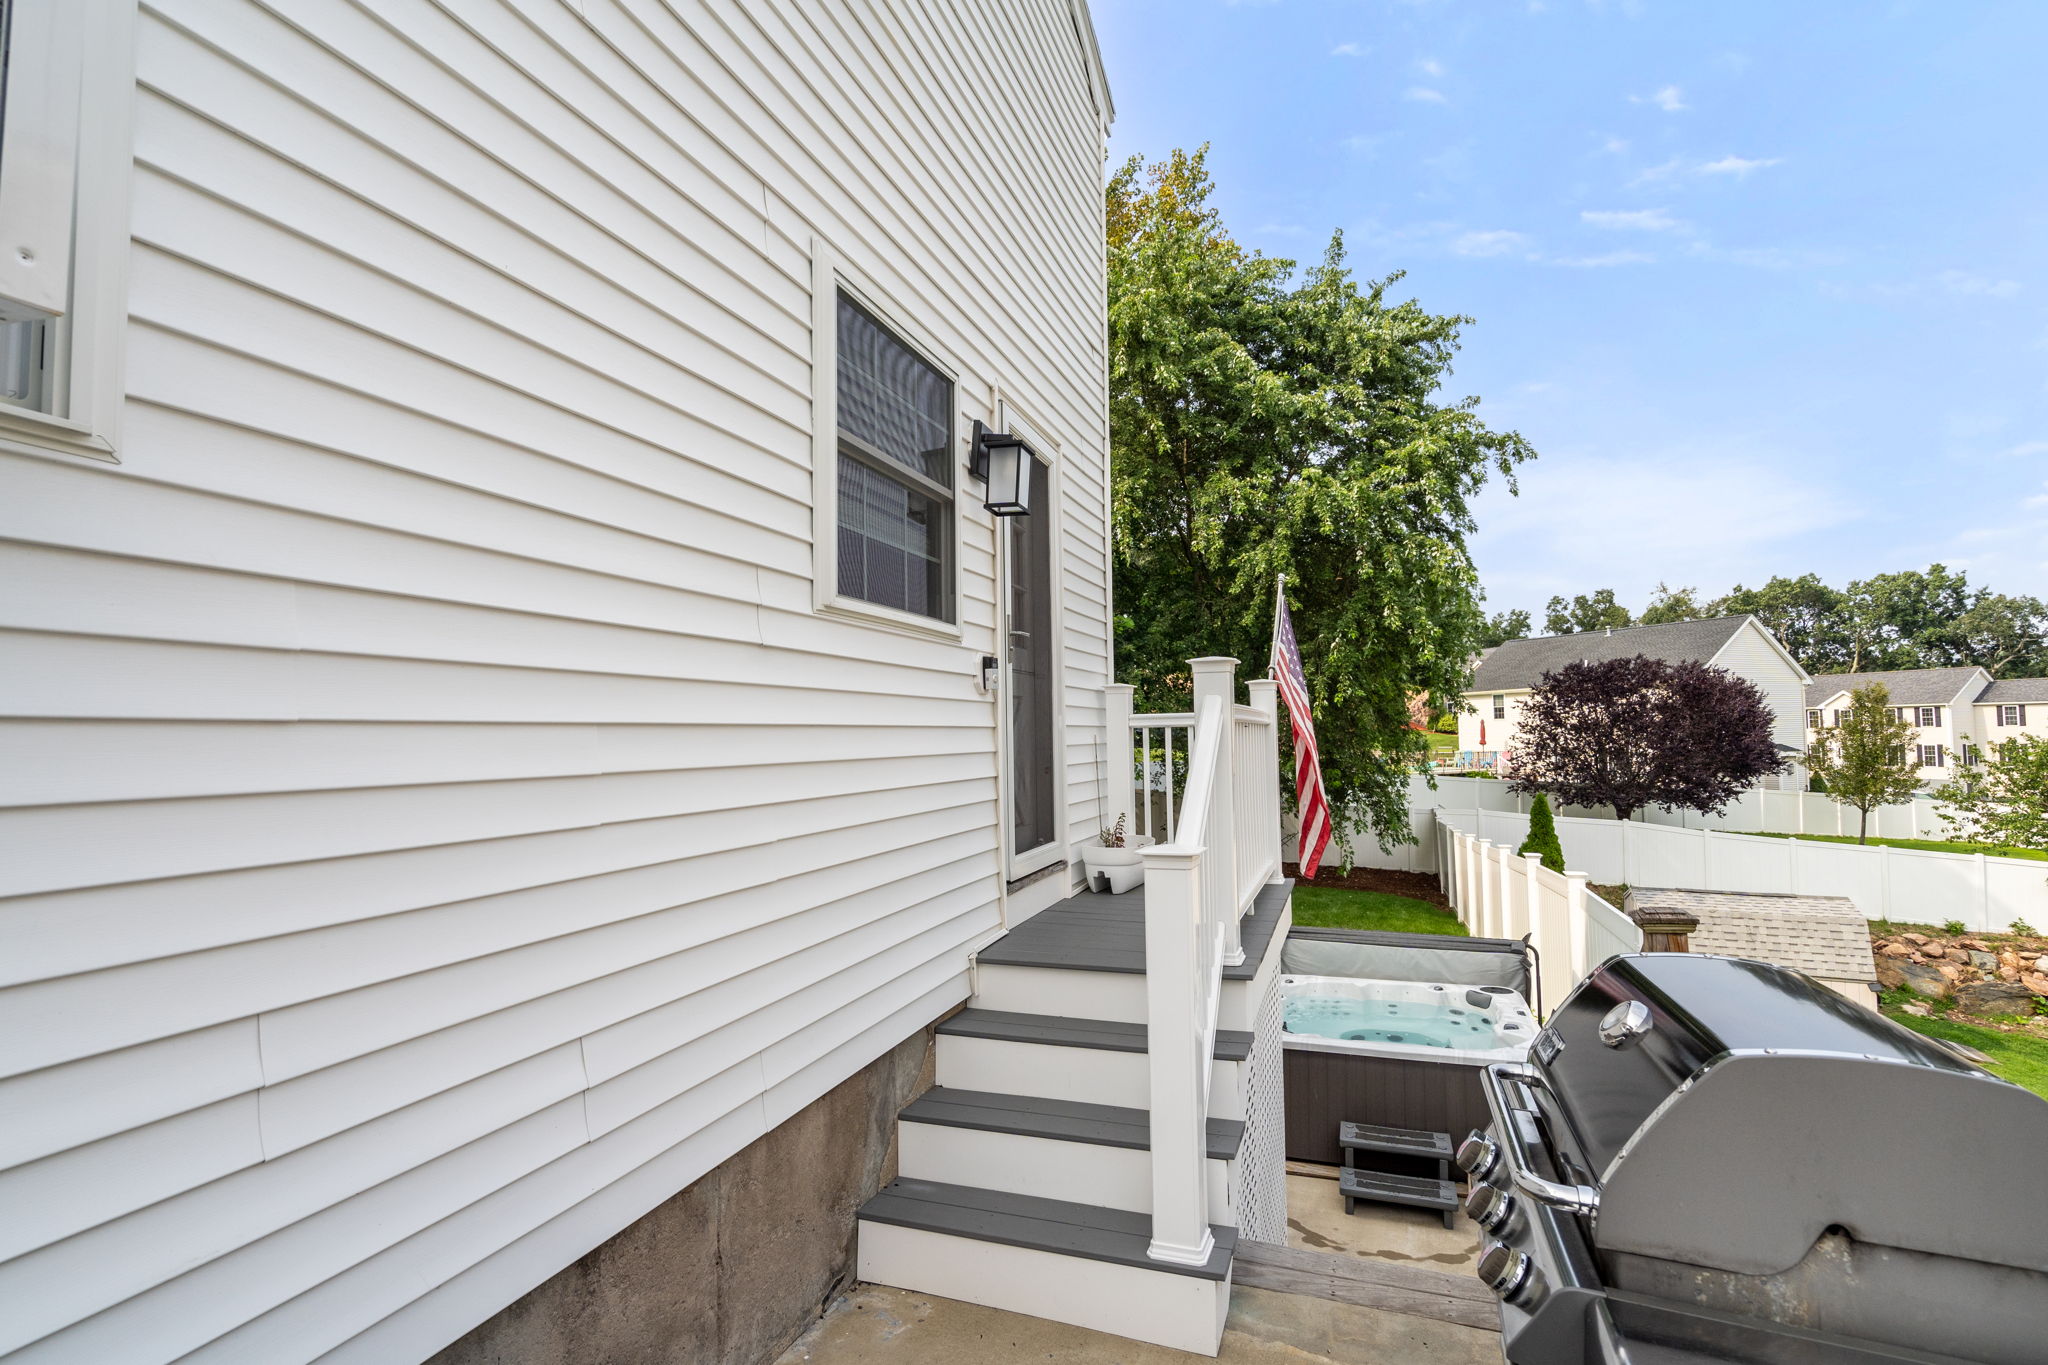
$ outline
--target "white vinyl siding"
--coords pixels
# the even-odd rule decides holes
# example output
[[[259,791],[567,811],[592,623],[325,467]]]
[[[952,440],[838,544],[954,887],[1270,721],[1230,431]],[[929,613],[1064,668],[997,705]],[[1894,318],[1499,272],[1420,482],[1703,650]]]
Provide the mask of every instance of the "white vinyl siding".
[[[0,840],[0,1099],[5,1225],[0,1352],[25,1361],[416,1361],[568,1264],[965,997],[967,952],[1001,927],[994,701],[976,687],[979,656],[993,652],[993,526],[968,496],[953,544],[957,638],[934,638],[816,611],[813,576],[814,241],[858,271],[889,318],[955,361],[954,432],[1014,392],[1057,441],[1069,838],[1096,820],[1094,733],[1109,666],[1099,115],[1065,0],[824,11],[798,5],[457,0],[435,6],[164,0],[139,15],[122,464],[0,451]]]

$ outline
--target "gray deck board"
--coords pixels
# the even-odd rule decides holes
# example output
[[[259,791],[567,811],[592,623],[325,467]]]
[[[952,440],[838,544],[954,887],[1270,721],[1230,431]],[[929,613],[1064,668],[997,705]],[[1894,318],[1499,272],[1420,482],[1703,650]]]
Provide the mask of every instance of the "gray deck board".
[[[1150,1119],[1148,1111],[1126,1107],[935,1086],[900,1112],[902,1121],[924,1123],[1149,1151]],[[1207,1156],[1227,1160],[1235,1157],[1242,1143],[1246,1125],[1238,1121],[1212,1117],[1207,1120]]]
[[[1205,1265],[1185,1266],[1150,1259],[1146,1254],[1152,1232],[1150,1215],[971,1187],[899,1177],[866,1203],[857,1216],[863,1220],[1211,1280],[1226,1279],[1237,1240],[1236,1229],[1213,1225],[1215,1248]]]
[[[1121,894],[1081,893],[1053,905],[980,951],[977,958],[982,964],[1143,974],[1144,968],[1144,887]],[[1289,902],[1292,881],[1263,887],[1239,929],[1246,961],[1222,970],[1226,980],[1249,980],[1256,974]]]
[[[1141,1053],[1147,1051],[1147,1027],[1143,1024],[970,1008],[962,1010],[938,1026],[938,1033],[1009,1041]],[[1253,1038],[1251,1031],[1218,1029],[1214,1052],[1216,1060],[1243,1061],[1248,1059]]]

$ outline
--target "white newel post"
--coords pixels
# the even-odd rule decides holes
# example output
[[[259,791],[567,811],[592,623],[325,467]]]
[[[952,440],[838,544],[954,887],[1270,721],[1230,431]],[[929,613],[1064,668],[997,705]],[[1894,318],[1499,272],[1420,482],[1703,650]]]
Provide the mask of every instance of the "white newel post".
[[[1104,688],[1105,723],[1104,727],[1105,775],[1108,790],[1104,793],[1106,825],[1113,827],[1121,818],[1128,837],[1137,833],[1131,736],[1134,687],[1124,684],[1110,684]]]
[[[1202,855],[1182,846],[1140,850],[1145,866],[1147,1017],[1149,1048],[1152,1208],[1151,1258],[1185,1264],[1203,1264],[1214,1248],[1207,1207],[1206,1120],[1202,1080],[1210,1059],[1200,1055],[1207,1028],[1201,972],[1201,885],[1207,878]]]
[[[1587,899],[1588,895],[1589,874],[1579,871],[1568,871],[1564,874],[1566,881],[1566,917],[1569,973],[1573,984],[1583,980],[1590,970],[1588,941],[1589,919]],[[1557,1001],[1550,1006],[1555,1010]]]
[[[1268,840],[1260,861],[1270,860],[1271,870],[1267,884],[1277,884],[1285,880],[1282,867],[1283,851],[1280,811],[1281,788],[1280,783],[1279,708],[1277,683],[1270,679],[1251,679],[1246,684],[1251,704],[1265,716],[1271,750],[1264,765],[1263,780],[1256,788],[1263,794],[1259,826]]]
[[[1524,922],[1518,926],[1514,903],[1517,858],[1504,841],[1497,846],[1496,854],[1501,914],[1500,928],[1496,936],[1507,938],[1518,938],[1526,931],[1526,916],[1520,917]]]
[[[1492,869],[1492,842],[1481,837],[1476,840],[1476,867],[1480,892],[1480,908],[1478,937],[1498,937],[1497,908],[1498,904],[1499,882]]]
[[[1473,876],[1473,863],[1474,841],[1471,835],[1454,827],[1452,836],[1455,842],[1455,855],[1458,867],[1459,900],[1458,905],[1460,919],[1471,933],[1477,933],[1477,918],[1479,911],[1477,883]]]
[[[1233,751],[1236,658],[1213,656],[1189,660],[1193,678],[1193,707],[1199,717],[1206,700],[1213,697],[1219,701],[1222,731],[1208,817],[1208,837],[1203,840],[1202,893],[1215,920],[1225,925],[1224,963],[1235,966],[1245,961],[1240,935],[1238,894],[1240,884],[1237,863]],[[1189,837],[1202,838],[1199,831]]]
[[[1522,860],[1524,901],[1526,909],[1524,932],[1533,934],[1540,955],[1549,959],[1556,926],[1545,919],[1539,877],[1542,855],[1534,852],[1520,854]]]

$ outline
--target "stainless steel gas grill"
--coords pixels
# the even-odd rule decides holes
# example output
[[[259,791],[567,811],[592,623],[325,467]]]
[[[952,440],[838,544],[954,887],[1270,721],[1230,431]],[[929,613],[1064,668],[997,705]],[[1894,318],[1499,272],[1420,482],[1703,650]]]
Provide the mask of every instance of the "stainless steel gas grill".
[[[1465,1208],[1487,1233],[1478,1273],[1501,1295],[1504,1356],[1515,1365],[1684,1365],[1711,1360],[1816,1365],[1907,1361],[2048,1362],[2048,1104],[1800,975],[1766,963],[1678,953],[1616,957],[1583,982],[1540,1034],[1526,1064],[1494,1064],[1484,1075],[1492,1126],[1463,1144],[1457,1159],[1472,1181]]]

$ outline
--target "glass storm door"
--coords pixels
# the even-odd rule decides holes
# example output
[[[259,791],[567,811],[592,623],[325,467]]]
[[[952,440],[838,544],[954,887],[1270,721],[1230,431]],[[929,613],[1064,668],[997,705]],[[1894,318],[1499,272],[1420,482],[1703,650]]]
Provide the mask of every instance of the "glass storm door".
[[[1008,875],[1012,880],[1060,860],[1063,850],[1059,821],[1058,744],[1058,657],[1054,635],[1053,588],[1053,519],[1047,466],[1032,460],[1028,515],[998,519],[1003,544],[1002,623],[1005,632],[1002,698],[1007,819]]]

